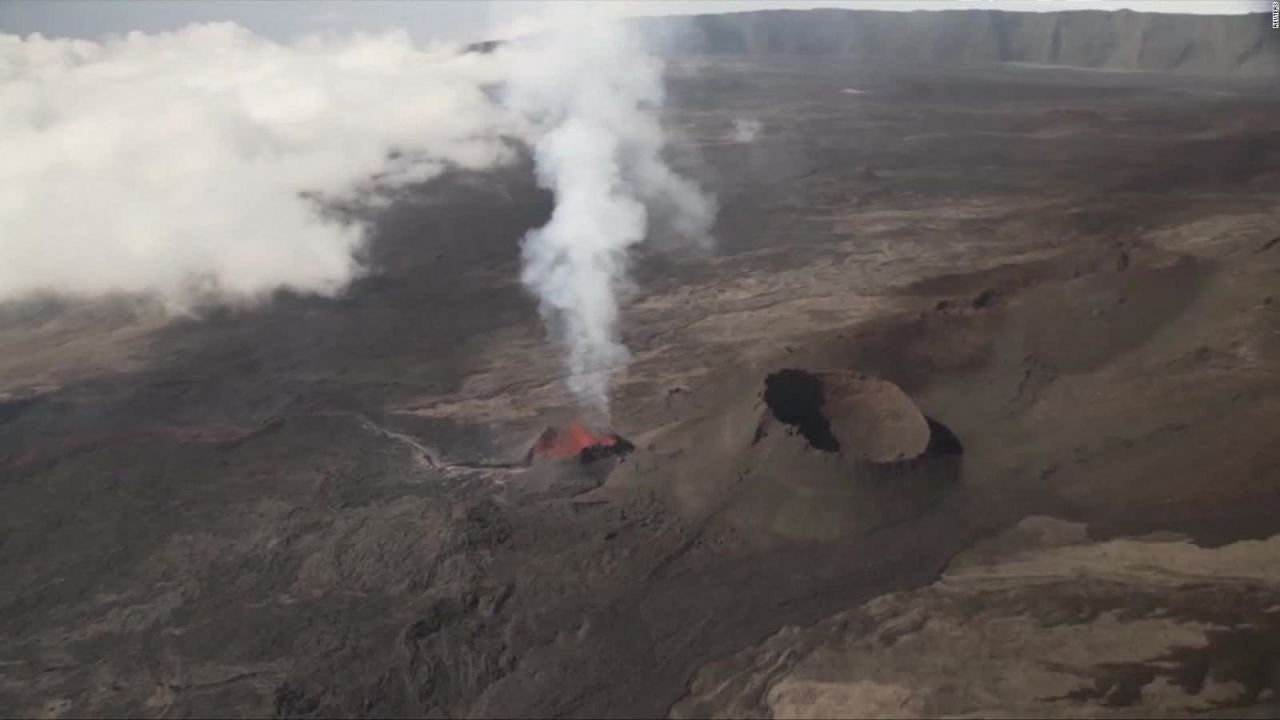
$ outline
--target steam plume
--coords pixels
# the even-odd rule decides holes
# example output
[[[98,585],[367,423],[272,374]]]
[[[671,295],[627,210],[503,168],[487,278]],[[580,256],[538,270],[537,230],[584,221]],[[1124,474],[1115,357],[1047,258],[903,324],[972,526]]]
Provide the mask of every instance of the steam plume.
[[[733,127],[733,136],[734,142],[741,143],[749,143],[754,142],[764,128],[760,120],[739,118],[734,120]]]
[[[39,291],[90,296],[119,291],[153,295],[180,309],[196,300],[258,298],[279,287],[314,293],[337,293],[358,273],[363,229],[326,219],[314,201],[347,197],[374,179],[384,184],[424,181],[453,166],[482,170],[509,160],[505,138],[522,138],[534,149],[539,184],[555,192],[556,206],[550,222],[525,236],[523,281],[538,295],[544,320],[566,350],[570,388],[587,411],[607,418],[609,373],[630,358],[618,335],[619,291],[625,282],[629,248],[645,239],[652,210],[675,232],[689,238],[704,238],[713,213],[709,199],[663,160],[664,135],[657,115],[663,101],[662,64],[620,23],[592,17],[592,6],[559,5],[561,18],[529,39],[487,55],[417,49],[404,34],[311,37],[287,44],[273,42],[232,24],[194,25],[175,32],[92,41],[0,37],[0,303]],[[488,90],[504,82],[508,91],[500,103]]]
[[[570,388],[586,411],[605,421],[609,415],[609,375],[631,357],[619,336],[619,291],[626,279],[629,249],[647,236],[649,208],[660,208],[674,230],[689,238],[704,237],[714,212],[710,201],[693,183],[674,172],[662,157],[665,139],[658,115],[664,97],[661,63],[644,49],[641,39],[619,24],[590,18],[543,34],[515,48],[507,102],[541,129],[533,144],[539,184],[555,193],[556,205],[549,223],[528,233],[523,241],[523,282],[539,296],[541,314],[550,331],[566,348]]]

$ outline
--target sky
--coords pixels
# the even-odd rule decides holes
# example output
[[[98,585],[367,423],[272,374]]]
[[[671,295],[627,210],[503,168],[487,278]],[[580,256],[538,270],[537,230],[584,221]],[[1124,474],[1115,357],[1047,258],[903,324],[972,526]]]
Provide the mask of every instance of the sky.
[[[232,21],[260,35],[280,40],[317,32],[405,30],[415,42],[468,42],[509,35],[524,29],[523,18],[541,15],[540,3],[529,0],[476,1],[471,0],[0,0],[0,33],[24,35],[37,32],[49,37],[96,38],[133,31],[154,32],[175,30],[195,22]],[[730,12],[775,8],[839,7],[890,10],[926,10],[980,8],[1026,11],[1131,9],[1152,12],[1227,14],[1270,11],[1269,0],[657,0],[614,0],[598,4],[605,13],[627,16]]]

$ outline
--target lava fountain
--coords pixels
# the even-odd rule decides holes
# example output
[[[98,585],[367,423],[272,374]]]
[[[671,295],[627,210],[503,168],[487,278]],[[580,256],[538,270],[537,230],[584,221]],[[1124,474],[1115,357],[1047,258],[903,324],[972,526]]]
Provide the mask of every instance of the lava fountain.
[[[574,420],[562,428],[548,427],[539,437],[526,455],[526,462],[531,463],[540,460],[566,460],[576,458],[584,464],[607,457],[625,455],[635,448],[632,444],[617,434],[595,434],[580,421]]]

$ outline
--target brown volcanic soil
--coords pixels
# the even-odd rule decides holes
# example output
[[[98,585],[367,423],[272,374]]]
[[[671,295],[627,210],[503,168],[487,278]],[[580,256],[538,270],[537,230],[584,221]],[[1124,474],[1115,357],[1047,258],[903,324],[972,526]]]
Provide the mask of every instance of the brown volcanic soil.
[[[517,239],[550,209],[524,169],[482,177],[457,177],[410,191],[375,219],[374,274],[336,300],[282,296],[268,307],[164,324],[142,305],[31,303],[2,309],[0,441],[0,715],[571,716],[918,714],[1165,713],[1269,703],[1278,690],[1276,542],[1244,543],[1280,532],[1280,300],[1280,97],[1264,83],[1038,69],[861,72],[840,61],[722,60],[673,67],[671,122],[677,159],[709,182],[723,203],[712,252],[674,249],[659,229],[635,269],[639,290],[626,309],[624,332],[638,359],[615,383],[616,430],[638,447],[619,464],[481,468],[520,459],[542,428],[572,414],[532,302],[516,282]],[[894,385],[837,385],[829,422],[858,453],[908,460],[891,472],[870,472],[847,454],[816,450],[761,411],[766,375],[787,368],[878,377]],[[923,440],[916,411],[951,430],[964,450],[941,464],[908,462]],[[763,123],[754,144],[733,142],[736,118]],[[855,430],[882,413],[898,418],[865,442]]]

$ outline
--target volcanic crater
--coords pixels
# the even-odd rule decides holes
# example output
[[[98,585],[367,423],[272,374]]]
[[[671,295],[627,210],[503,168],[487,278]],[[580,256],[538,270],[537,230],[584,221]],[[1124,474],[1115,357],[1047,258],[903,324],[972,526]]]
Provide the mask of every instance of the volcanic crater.
[[[963,445],[950,428],[934,418],[926,416],[902,390],[888,381],[853,372],[816,372],[790,368],[768,374],[761,397],[768,412],[757,427],[752,444],[757,444],[772,432],[776,423],[782,423],[787,434],[799,434],[811,448],[824,452],[841,453],[876,466],[888,466],[925,459],[963,455]]]
[[[580,463],[585,465],[603,459],[615,457],[623,457],[634,449],[634,445],[623,437],[615,433],[596,434],[586,427],[582,422],[574,420],[561,427],[549,426],[542,432],[526,454],[524,464],[529,465],[542,461],[559,461],[576,459]]]

